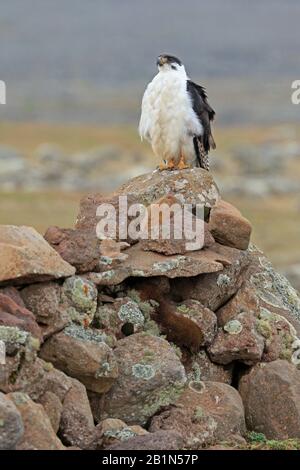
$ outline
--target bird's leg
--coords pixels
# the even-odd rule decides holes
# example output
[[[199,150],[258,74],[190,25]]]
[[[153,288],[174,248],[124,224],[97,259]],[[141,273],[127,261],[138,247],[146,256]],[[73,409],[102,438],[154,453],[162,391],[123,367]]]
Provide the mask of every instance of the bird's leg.
[[[174,169],[175,166],[173,158],[171,158],[166,162],[165,160],[160,163],[159,168],[161,171],[166,170],[170,170]]]
[[[175,164],[173,158],[170,158],[168,161],[167,165],[168,169],[172,170],[173,168],[174,170]]]
[[[160,171],[166,170],[168,169],[168,165],[164,159],[159,165],[158,167]]]
[[[181,152],[180,160],[177,167],[179,170],[188,169],[189,167],[189,166],[185,161],[184,154]]]

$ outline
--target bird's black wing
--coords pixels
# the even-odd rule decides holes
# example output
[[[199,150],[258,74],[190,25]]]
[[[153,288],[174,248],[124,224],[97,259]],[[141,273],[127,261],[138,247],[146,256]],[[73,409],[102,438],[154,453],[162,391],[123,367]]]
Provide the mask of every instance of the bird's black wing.
[[[215,112],[209,104],[207,100],[207,95],[205,89],[201,86],[196,84],[190,80],[187,80],[187,90],[191,98],[192,102],[193,109],[200,121],[203,127],[203,136],[197,136],[201,142],[206,153],[208,153],[211,148],[216,148],[216,146],[212,135],[211,128],[211,123],[215,116]]]

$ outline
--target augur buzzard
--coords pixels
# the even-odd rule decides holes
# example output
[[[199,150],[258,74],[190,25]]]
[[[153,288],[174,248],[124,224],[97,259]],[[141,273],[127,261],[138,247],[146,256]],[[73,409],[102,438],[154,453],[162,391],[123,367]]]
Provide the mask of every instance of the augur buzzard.
[[[216,147],[211,130],[211,122],[214,118],[215,112],[208,103],[205,89],[190,80],[187,75],[184,66],[180,60],[174,56],[164,54],[159,56],[157,60],[158,73],[148,85],[145,91],[142,102],[142,109],[139,127],[140,137],[149,141],[156,156],[163,160],[160,166],[160,170],[169,169],[182,169],[197,166],[209,170],[208,151]]]

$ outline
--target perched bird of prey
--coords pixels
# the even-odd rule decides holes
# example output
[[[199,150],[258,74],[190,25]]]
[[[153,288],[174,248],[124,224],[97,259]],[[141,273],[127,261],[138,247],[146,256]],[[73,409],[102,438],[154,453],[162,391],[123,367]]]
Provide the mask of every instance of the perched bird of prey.
[[[211,122],[214,118],[215,112],[208,103],[205,89],[190,80],[187,75],[184,66],[180,60],[173,55],[159,55],[157,61],[158,73],[148,85],[145,91],[142,102],[142,109],[139,127],[140,137],[149,141],[156,156],[163,160],[159,167],[161,170],[168,169],[181,169],[199,166],[209,171],[208,151],[216,146],[211,131]]]

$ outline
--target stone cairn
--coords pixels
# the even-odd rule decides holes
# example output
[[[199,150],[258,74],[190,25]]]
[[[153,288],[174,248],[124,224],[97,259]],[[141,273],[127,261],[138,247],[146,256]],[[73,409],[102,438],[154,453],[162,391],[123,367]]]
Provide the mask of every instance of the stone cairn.
[[[300,438],[300,315],[300,301],[296,292],[284,277],[276,273],[262,252],[250,243],[251,225],[236,208],[222,200],[211,175],[202,169],[156,172],[134,178],[109,197],[94,194],[83,198],[74,230],[49,227],[44,238],[30,227],[0,226],[0,449],[196,449],[246,446],[249,432],[263,433],[266,439],[281,440]],[[108,202],[118,209],[118,199],[122,194],[131,203],[141,203],[149,207],[159,200],[175,199],[181,203],[204,204],[206,216],[204,248],[196,251],[185,251],[185,245],[179,240],[101,240],[96,236],[97,206]]]

